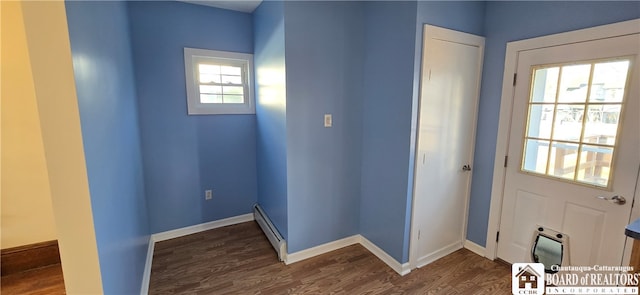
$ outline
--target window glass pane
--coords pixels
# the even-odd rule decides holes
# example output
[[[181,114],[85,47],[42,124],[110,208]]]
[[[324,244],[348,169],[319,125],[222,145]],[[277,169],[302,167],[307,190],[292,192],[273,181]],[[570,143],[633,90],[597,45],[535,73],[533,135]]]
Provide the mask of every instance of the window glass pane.
[[[231,94],[238,95],[242,95],[243,93],[243,87],[239,86],[222,86],[223,90],[223,93],[226,95]]]
[[[621,105],[617,104],[613,105],[611,104],[599,105],[593,104],[595,105],[589,105],[588,110],[588,119],[585,125],[585,129],[583,141],[585,143],[592,143],[608,145],[614,145],[615,143],[618,127],[618,121],[621,110]]]
[[[553,139],[558,140],[574,141],[578,142],[580,139],[582,128],[582,123],[584,111],[584,105],[571,105],[559,104],[557,107],[553,135]]]
[[[622,102],[624,94],[629,65],[629,61],[622,61],[608,62],[595,64],[593,76],[592,87],[589,100],[593,102]]]
[[[226,95],[225,93],[224,98],[224,103],[244,103],[244,99],[242,95]]]
[[[223,102],[222,97],[222,95],[206,94],[200,94],[200,103],[221,103]]]
[[[219,74],[215,74],[201,73],[199,76],[199,82],[202,83],[220,83],[220,76]]]
[[[575,168],[577,163],[578,145],[574,144],[558,142],[553,142],[552,144],[551,153],[549,161],[550,162],[548,174],[553,176],[568,179],[574,180]]]
[[[242,77],[240,76],[226,75],[222,75],[221,83],[226,84],[235,84],[239,85],[242,84]]]
[[[221,66],[221,73],[225,75],[235,75],[240,76],[241,74],[241,67],[229,66]]]
[[[561,80],[558,99],[558,102],[584,102],[586,99],[590,74],[591,64],[586,64],[584,65],[578,65],[564,66],[562,67]]]
[[[559,67],[553,67],[551,68],[538,69],[535,71],[534,82],[534,86],[532,90],[531,102],[547,102],[551,103],[555,102],[556,94],[557,90],[557,86],[559,71]]]
[[[535,172],[545,174],[546,170],[549,147],[549,141],[539,140],[527,139],[525,143],[525,154],[523,166],[523,170],[531,172]]]
[[[578,65],[570,64],[545,68],[534,68],[528,107],[527,128],[524,139],[522,171],[531,172],[588,184],[607,187],[610,183],[612,158],[620,125],[619,121],[622,110],[626,84],[629,74],[630,60],[615,59],[608,61],[596,61]]]
[[[198,65],[199,73],[202,74],[220,74],[220,67],[219,65],[205,64],[200,64]]]
[[[222,94],[222,88],[221,86],[205,85],[200,85],[199,87],[200,93],[209,94]]]
[[[528,137],[534,137],[539,138],[550,139],[553,118],[554,108],[554,104],[535,104],[531,105],[530,104],[529,113],[528,129],[527,133]]]
[[[587,145],[583,145],[581,149],[580,166],[577,177],[577,180],[583,182],[606,187],[608,183],[613,153],[613,148]]]

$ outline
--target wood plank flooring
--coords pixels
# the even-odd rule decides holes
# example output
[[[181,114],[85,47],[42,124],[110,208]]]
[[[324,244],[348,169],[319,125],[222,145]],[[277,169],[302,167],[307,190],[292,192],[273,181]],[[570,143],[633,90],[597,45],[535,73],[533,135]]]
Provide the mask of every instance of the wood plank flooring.
[[[2,276],[4,276],[39,268],[51,265],[60,264],[61,262],[58,243],[56,240],[37,243],[10,248],[0,250],[0,272]]]
[[[56,294],[66,294],[62,269],[60,263],[48,266],[12,274],[1,277],[0,286],[0,293],[3,295],[8,295],[17,294],[24,295],[28,294],[33,295]]]
[[[157,243],[155,247],[150,284],[150,294],[511,294],[510,266],[490,261],[463,248],[425,267],[413,271],[405,276],[400,276],[360,245],[354,245],[286,266],[277,260],[275,253],[255,222],[246,222]]]

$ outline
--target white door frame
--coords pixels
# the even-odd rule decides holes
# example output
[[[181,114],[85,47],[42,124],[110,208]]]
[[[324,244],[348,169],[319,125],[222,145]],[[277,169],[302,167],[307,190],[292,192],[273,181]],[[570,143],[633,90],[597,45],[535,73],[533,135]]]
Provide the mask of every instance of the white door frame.
[[[490,209],[485,250],[485,257],[493,260],[497,258],[497,248],[496,235],[499,230],[506,171],[504,165],[507,154],[511,122],[514,91],[513,78],[516,71],[519,53],[523,51],[587,41],[626,35],[640,32],[640,19],[633,20],[551,35],[507,43],[501,100],[498,131],[494,164]],[[514,164],[514,158],[508,161]],[[638,196],[637,190],[634,197]]]
[[[426,49],[424,45],[429,38],[455,42],[479,47],[480,52],[479,67],[480,80],[477,84],[474,111],[474,116],[473,121],[476,122],[478,114],[479,102],[484,60],[485,37],[435,26],[427,24],[423,24],[423,30],[422,47],[420,53],[421,59],[419,65],[421,71],[419,79],[420,79],[418,104],[417,127],[415,131],[416,139],[414,148],[417,153],[420,141],[419,135],[420,121],[420,106],[422,102],[422,76],[426,73],[422,73],[422,69],[424,61],[424,52]],[[416,228],[416,186],[417,182],[416,179],[417,173],[414,173],[412,192],[412,208],[409,253],[409,269],[413,269],[417,268],[417,262],[419,258],[417,252],[418,238],[414,231]],[[472,178],[472,174],[470,174],[466,190],[465,203],[463,218],[462,243],[461,248],[466,242],[468,213]],[[416,156],[413,163],[415,172],[417,170],[420,157]],[[476,141],[477,126],[474,125],[472,132],[473,134],[472,142]],[[474,153],[474,149],[471,149],[470,159],[470,163],[473,163]],[[474,248],[474,252],[479,251]]]

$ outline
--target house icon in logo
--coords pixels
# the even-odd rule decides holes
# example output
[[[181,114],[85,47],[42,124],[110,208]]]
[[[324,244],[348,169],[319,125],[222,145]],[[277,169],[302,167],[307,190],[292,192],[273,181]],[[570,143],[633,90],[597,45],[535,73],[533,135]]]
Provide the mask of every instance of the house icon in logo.
[[[531,266],[527,265],[518,272],[515,276],[519,283],[519,289],[537,289],[538,279],[541,277]]]
[[[544,294],[545,286],[544,273],[544,265],[540,263],[514,263],[512,266],[512,290],[513,294],[537,294],[541,295]]]

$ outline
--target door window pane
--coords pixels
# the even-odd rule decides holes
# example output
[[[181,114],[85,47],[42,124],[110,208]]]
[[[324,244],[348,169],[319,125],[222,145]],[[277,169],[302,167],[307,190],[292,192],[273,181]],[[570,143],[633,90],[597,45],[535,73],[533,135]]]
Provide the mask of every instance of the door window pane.
[[[553,134],[553,139],[560,140],[579,142],[581,134],[583,115],[584,117],[584,105],[573,105],[559,104],[556,109],[556,113]]]
[[[621,110],[621,105],[617,104],[613,105],[605,104],[607,105],[590,105],[586,122],[583,142],[588,143],[600,144],[613,146],[615,144],[618,127],[618,121]]]
[[[537,69],[535,72],[535,76],[534,87],[532,91],[531,102],[555,102],[557,91],[559,72],[560,67],[552,67],[550,68]]]
[[[552,147],[550,152],[549,165],[549,169],[548,174],[552,176],[573,180],[576,166],[577,162],[578,150],[578,145],[576,144],[560,142],[553,142]]]
[[[558,97],[558,102],[583,102],[586,100],[590,74],[591,64],[585,64],[583,65],[577,65],[563,66],[562,69],[560,87]]]
[[[581,149],[580,163],[577,180],[583,182],[605,186],[608,184],[613,152],[613,148],[607,147],[587,145],[583,145]]]
[[[549,148],[549,141],[529,139],[527,139],[525,145],[525,154],[523,166],[523,170],[531,172],[535,172],[543,174],[547,173],[546,172],[547,163]]]
[[[589,99],[593,102],[622,102],[629,66],[629,60],[620,61],[600,63],[595,64],[593,76],[592,88]]]
[[[545,139],[550,139],[551,137],[552,124],[554,113],[555,105],[539,104],[531,104],[529,110],[529,121],[527,133],[528,137],[531,137]]]
[[[534,67],[532,71],[533,75],[528,107],[527,128],[524,141],[521,171],[528,172],[604,187],[609,186],[618,131],[620,127],[619,121],[622,110],[626,84],[628,79],[630,60],[615,60],[587,62],[579,64],[556,65]]]

